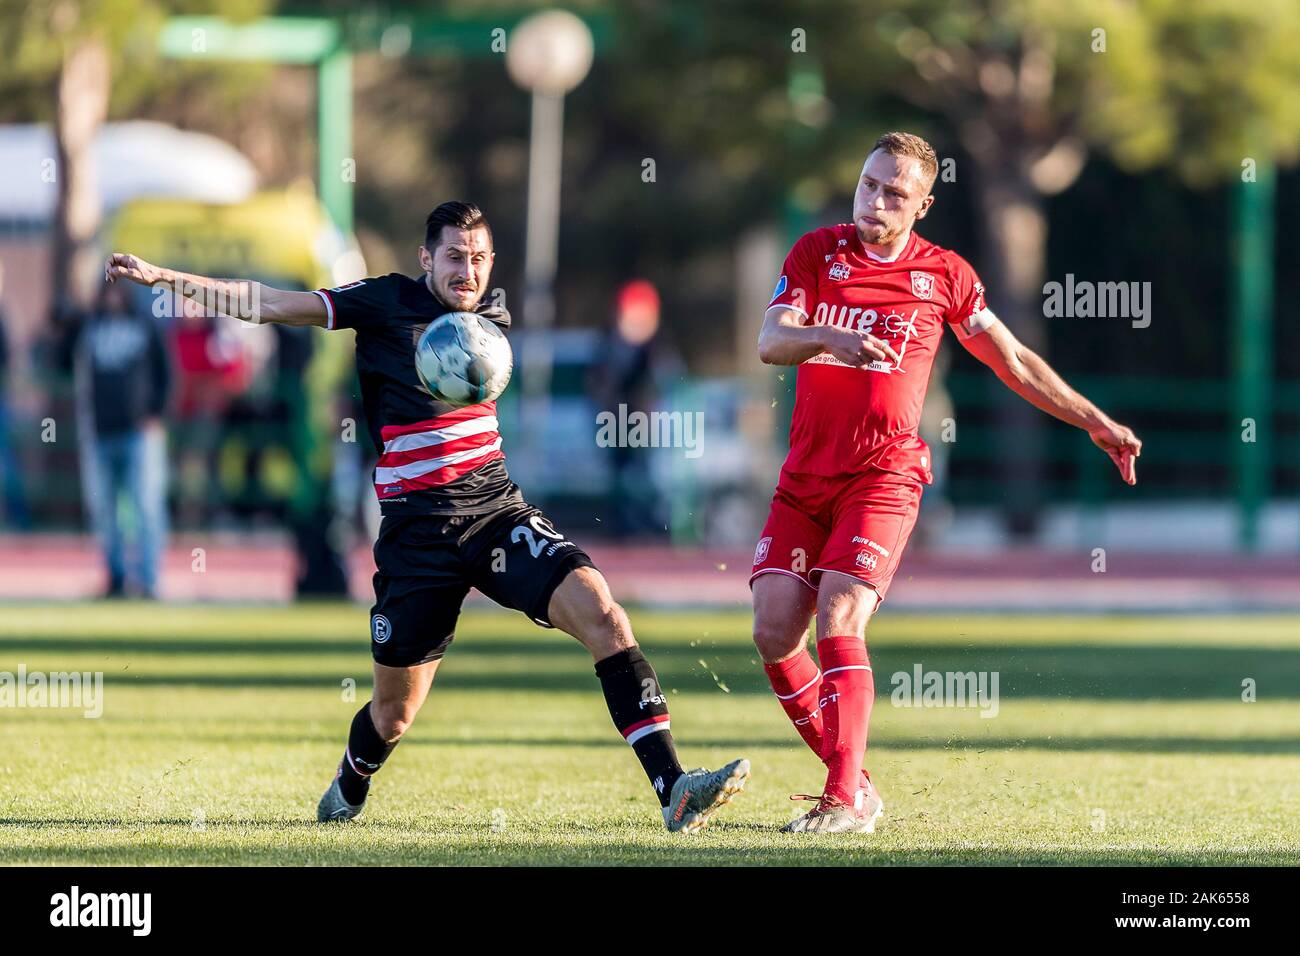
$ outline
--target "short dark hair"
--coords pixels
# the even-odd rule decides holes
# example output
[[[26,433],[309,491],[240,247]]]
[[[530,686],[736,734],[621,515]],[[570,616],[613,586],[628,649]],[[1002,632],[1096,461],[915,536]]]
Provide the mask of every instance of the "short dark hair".
[[[490,243],[492,242],[492,229],[480,209],[475,204],[461,201],[447,201],[436,207],[427,217],[426,226],[425,247],[432,253],[440,242],[443,228],[449,226],[456,229],[470,230],[481,227],[487,229]]]

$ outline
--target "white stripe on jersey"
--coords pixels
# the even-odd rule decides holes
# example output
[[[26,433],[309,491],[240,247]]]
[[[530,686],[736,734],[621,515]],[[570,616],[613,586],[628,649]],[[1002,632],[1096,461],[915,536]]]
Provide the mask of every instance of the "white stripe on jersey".
[[[498,418],[488,415],[467,420],[427,431],[402,435],[384,442],[383,454],[410,451],[435,445],[451,440],[494,431],[498,428]]]
[[[419,460],[395,467],[376,467],[374,481],[375,485],[384,486],[419,477],[449,465],[458,464],[483,456],[500,449],[502,442],[499,436],[496,441],[488,444],[440,457]]]

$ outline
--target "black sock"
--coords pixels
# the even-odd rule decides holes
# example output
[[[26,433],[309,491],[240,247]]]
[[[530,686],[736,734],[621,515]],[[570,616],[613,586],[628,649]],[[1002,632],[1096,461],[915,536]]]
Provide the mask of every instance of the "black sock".
[[[355,715],[351,727],[348,745],[339,770],[338,778],[344,799],[355,806],[364,802],[367,796],[371,778],[380,768],[398,742],[387,743],[380,736],[375,728],[369,712],[370,704],[366,703]]]
[[[595,670],[601,682],[608,707],[616,727],[630,743],[659,797],[661,805],[666,806],[674,784],[683,772],[677,757],[671,734],[666,696],[660,687],[654,670],[637,647],[617,653],[596,663]]]

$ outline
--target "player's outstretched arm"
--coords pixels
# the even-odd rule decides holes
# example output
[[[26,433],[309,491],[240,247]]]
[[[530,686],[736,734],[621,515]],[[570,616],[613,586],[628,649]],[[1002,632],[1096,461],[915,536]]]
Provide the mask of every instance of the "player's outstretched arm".
[[[1114,421],[1085,397],[1073,389],[1036,353],[1022,344],[1000,321],[995,320],[986,330],[972,336],[959,338],[965,348],[993,371],[1004,384],[1033,405],[1063,421],[1087,431],[1094,443],[1109,455],[1128,484],[1136,484],[1135,459],[1140,456],[1142,443],[1131,429]]]
[[[122,279],[148,286],[164,285],[173,291],[208,308],[252,324],[271,323],[296,326],[325,326],[327,317],[326,308],[320,297],[311,292],[281,290],[250,280],[213,278],[180,272],[151,264],[140,258],[126,253],[113,253],[105,264],[105,281],[112,282]]]
[[[767,311],[758,342],[759,359],[766,364],[779,365],[796,365],[824,352],[853,367],[864,367],[872,361],[887,361],[898,364],[901,360],[897,353],[882,340],[863,332],[823,325],[802,325],[800,312],[780,306],[773,306]]]

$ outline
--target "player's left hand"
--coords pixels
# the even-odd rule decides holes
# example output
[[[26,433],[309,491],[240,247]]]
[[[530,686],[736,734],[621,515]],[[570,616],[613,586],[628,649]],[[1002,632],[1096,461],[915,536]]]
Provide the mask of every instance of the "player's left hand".
[[[1116,465],[1126,483],[1133,486],[1136,482],[1136,458],[1140,456],[1142,443],[1131,429],[1118,423],[1108,420],[1101,425],[1088,431],[1093,442],[1106,453]]]

